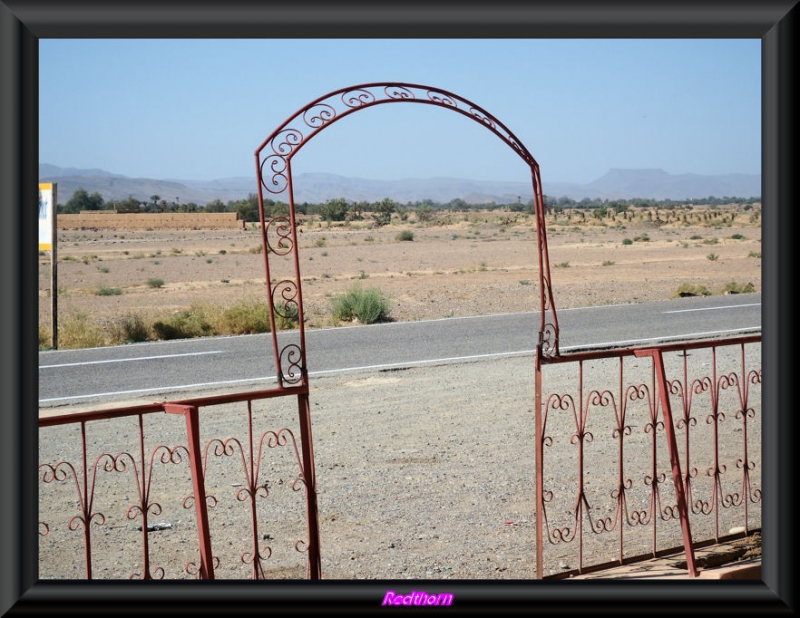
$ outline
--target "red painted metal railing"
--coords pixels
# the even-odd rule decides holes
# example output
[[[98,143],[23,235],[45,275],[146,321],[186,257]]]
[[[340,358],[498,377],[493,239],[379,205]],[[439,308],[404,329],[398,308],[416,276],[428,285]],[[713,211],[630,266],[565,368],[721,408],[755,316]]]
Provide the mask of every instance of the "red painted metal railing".
[[[761,384],[760,351],[761,334],[743,337],[626,349],[593,351],[548,358],[540,356],[537,364],[536,461],[536,556],[538,577],[563,577],[668,553],[682,545],[690,574],[696,575],[693,548],[734,535],[752,532],[754,515],[748,505],[760,503],[760,441],[753,435],[760,419],[760,393],[752,391]],[[543,372],[553,371],[548,381],[570,383],[566,390],[542,394]],[[548,547],[558,546],[562,569],[548,568],[543,554]],[[565,560],[564,546],[574,544],[571,560]],[[615,548],[616,557],[608,558],[609,544]],[[729,527],[728,535],[720,532],[723,520]],[[634,548],[626,554],[626,541]]]
[[[129,547],[135,541],[121,521],[135,521],[142,558],[129,578],[160,579],[169,576],[164,566],[154,564],[150,532],[178,524],[154,524],[154,517],[167,514],[161,500],[154,498],[156,489],[174,504],[169,516],[173,521],[183,517],[178,510],[193,509],[194,517],[180,527],[195,531],[195,540],[183,536],[178,543],[197,549],[186,557],[179,572],[173,555],[170,578],[192,576],[212,580],[221,563],[212,542],[213,509],[220,499],[235,499],[244,503],[247,511],[239,537],[250,546],[240,552],[240,566],[249,565],[252,579],[267,578],[265,564],[273,550],[260,542],[271,537],[261,533],[260,504],[271,499],[267,452],[288,447],[294,477],[288,484],[294,490],[304,489],[307,538],[294,540],[294,548],[306,556],[306,577],[316,580],[321,577],[315,479],[306,388],[280,388],[229,395],[41,418],[39,428],[77,426],[79,443],[72,458],[40,463],[40,478],[43,484],[40,499],[40,518],[45,512],[47,519],[40,522],[40,535],[46,537],[59,526],[81,533],[84,568],[83,578],[94,579],[97,556],[94,551],[101,533],[121,535]],[[288,396],[297,398],[300,442],[290,428],[257,429],[254,402]],[[201,442],[201,419],[212,425],[212,413],[200,409],[214,407],[244,403],[243,435],[213,436]],[[124,429],[118,428],[123,420],[135,422],[123,436],[127,448],[113,454],[105,449]],[[117,556],[108,556],[116,547],[106,544],[104,564],[114,564],[119,575],[122,547],[116,546]],[[218,471],[220,459],[228,460],[223,483],[216,482],[212,495],[208,480]],[[184,416],[185,428],[171,424],[164,413]],[[177,474],[165,474],[166,467],[178,467],[188,462],[188,470]],[[243,413],[236,410],[225,413],[226,426]],[[87,431],[100,427],[93,447],[87,439]],[[179,442],[167,445],[160,441],[169,434]],[[63,491],[46,492],[47,485],[60,485]],[[63,432],[56,437],[65,443],[62,451],[69,451]],[[154,421],[151,431],[145,428],[145,419]],[[135,496],[132,505],[125,507],[129,494]],[[111,474],[114,478],[102,484],[103,476]],[[68,537],[62,536],[59,543],[68,546]],[[229,559],[224,568],[237,568]],[[248,540],[242,538],[249,527]]]

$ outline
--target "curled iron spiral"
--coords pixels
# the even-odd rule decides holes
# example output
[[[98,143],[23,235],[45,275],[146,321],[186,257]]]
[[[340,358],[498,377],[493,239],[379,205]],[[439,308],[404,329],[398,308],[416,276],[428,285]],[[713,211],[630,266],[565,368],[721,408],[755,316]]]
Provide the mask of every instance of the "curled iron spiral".
[[[282,349],[280,353],[281,376],[284,382],[290,384],[295,384],[300,382],[303,374],[302,359],[302,355],[300,346],[296,344],[289,344]]]
[[[266,225],[267,250],[277,255],[282,256],[288,255],[292,250],[294,246],[292,235],[292,223],[287,217],[274,217]]]

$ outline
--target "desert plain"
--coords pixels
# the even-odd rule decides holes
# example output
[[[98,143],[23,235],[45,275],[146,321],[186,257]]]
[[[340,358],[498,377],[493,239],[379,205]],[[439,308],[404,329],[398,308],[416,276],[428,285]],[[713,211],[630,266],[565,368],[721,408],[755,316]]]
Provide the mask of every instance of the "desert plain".
[[[416,221],[413,214],[404,220],[396,216],[389,225],[376,227],[371,219],[348,222],[325,222],[316,217],[298,218],[297,241],[306,328],[335,326],[330,314],[330,299],[354,286],[379,289],[389,303],[389,320],[408,321],[538,310],[540,289],[535,218],[531,214],[495,210],[460,212],[438,211],[429,222]],[[687,288],[707,294],[761,290],[761,206],[731,205],[672,209],[632,208],[626,213],[597,218],[588,211],[574,208],[546,216],[546,238],[555,308],[658,301],[676,297]],[[236,229],[63,229],[58,232],[56,275],[58,328],[77,318],[102,325],[124,316],[139,315],[144,321],[162,318],[200,304],[223,306],[266,299],[265,270],[259,223],[247,223]],[[53,268],[50,252],[39,252],[39,325],[46,333],[51,329]],[[291,257],[270,256],[271,279],[293,278]],[[68,339],[59,336],[60,347],[70,347]]]

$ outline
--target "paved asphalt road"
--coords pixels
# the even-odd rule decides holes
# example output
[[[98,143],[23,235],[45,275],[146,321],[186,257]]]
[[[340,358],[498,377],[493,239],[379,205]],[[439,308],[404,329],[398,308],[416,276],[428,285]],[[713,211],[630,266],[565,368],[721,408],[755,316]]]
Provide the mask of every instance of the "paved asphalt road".
[[[166,396],[189,399],[194,391],[227,386],[250,390],[276,386],[270,334],[148,343],[106,348],[48,351],[39,353],[39,408],[75,405],[112,406],[115,402],[141,399],[141,403],[160,401]],[[539,323],[539,312],[337,328],[306,331],[307,358],[310,375],[374,367],[383,368],[497,355],[530,354],[534,349]],[[761,294],[742,295],[689,298],[645,304],[631,304],[558,310],[562,353],[588,347],[630,345],[690,337],[696,338],[761,332]],[[297,341],[297,332],[280,333],[281,342]]]

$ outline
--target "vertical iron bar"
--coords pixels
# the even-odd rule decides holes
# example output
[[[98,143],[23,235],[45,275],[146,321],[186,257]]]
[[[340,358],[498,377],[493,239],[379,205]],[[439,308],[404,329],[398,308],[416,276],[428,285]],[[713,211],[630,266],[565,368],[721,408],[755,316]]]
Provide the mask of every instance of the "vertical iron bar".
[[[623,365],[623,359],[620,355],[619,360],[619,412],[617,418],[617,430],[619,433],[618,444],[617,481],[619,494],[617,498],[617,509],[625,505],[624,498],[624,449],[623,445],[626,403],[624,396]],[[619,526],[618,535],[619,539],[618,558],[621,565],[624,559],[623,541],[624,517],[624,511],[620,510],[620,515],[617,521]]]
[[[683,486],[677,445],[669,399],[669,393],[663,363],[663,357],[660,349],[643,349],[634,351],[635,356],[640,357],[648,356],[652,358],[657,377],[657,385],[659,392],[672,471],[673,481],[677,502],[689,574],[693,577],[697,576],[687,505]]]
[[[86,440],[86,431],[85,422],[80,422],[81,432],[82,462],[83,486],[83,503],[84,535],[84,553],[86,568],[86,578],[92,580],[91,547],[91,538],[89,526],[91,519],[91,510],[88,506],[88,474],[87,463]]]
[[[542,396],[542,346],[541,341],[537,344],[534,360],[534,426],[535,472],[535,552],[536,567],[535,571],[536,579],[543,579],[543,521],[544,515],[543,492],[543,463]]]
[[[301,435],[303,464],[303,471],[306,490],[308,537],[309,541],[308,552],[308,578],[316,580],[321,578],[320,540],[319,535],[318,510],[312,441],[310,410],[308,392],[298,394],[298,409]]]
[[[199,575],[201,579],[214,579],[214,573],[210,534],[201,453],[199,431],[199,411],[196,406],[166,403],[163,407],[166,413],[184,414],[186,425],[190,467],[193,485],[195,510],[197,521],[199,550],[201,563],[199,569]]]
[[[147,479],[147,470],[144,446],[143,414],[138,414],[139,433],[140,461],[141,479],[137,479],[140,485],[139,495],[140,499],[140,507],[142,515],[142,541],[143,563],[143,579],[152,579],[150,572],[148,525],[149,493],[149,483]]]
[[[288,177],[287,186],[290,214],[293,254],[293,263],[295,272],[296,302],[300,355],[301,382],[304,386],[308,385],[304,323],[304,311],[302,297],[301,275],[299,257],[299,248],[297,236],[296,217],[294,201],[294,195],[291,171],[291,161],[287,161],[287,173]]]

